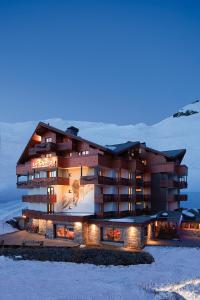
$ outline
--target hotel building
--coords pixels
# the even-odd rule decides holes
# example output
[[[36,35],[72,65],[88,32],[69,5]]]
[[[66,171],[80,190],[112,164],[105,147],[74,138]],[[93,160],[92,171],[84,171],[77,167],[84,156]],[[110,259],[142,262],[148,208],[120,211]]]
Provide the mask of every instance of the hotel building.
[[[181,192],[187,185],[187,178],[188,168],[181,163],[186,150],[157,151],[148,147],[143,143],[130,141],[120,144],[102,146],[78,136],[78,129],[72,126],[65,131],[60,130],[40,121],[17,163],[16,169],[17,179],[17,187],[26,191],[21,200],[26,203],[27,208],[23,210],[27,230],[45,235],[48,238],[62,238],[71,239],[80,244],[95,245],[103,243],[114,244],[129,248],[142,248],[151,233],[152,215],[164,211],[173,211],[179,208],[181,201],[187,201],[187,195]]]

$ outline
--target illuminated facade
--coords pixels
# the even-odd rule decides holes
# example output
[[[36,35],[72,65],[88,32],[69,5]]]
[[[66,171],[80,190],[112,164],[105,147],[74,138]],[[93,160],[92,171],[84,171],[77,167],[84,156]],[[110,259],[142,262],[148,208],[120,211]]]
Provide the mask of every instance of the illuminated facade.
[[[151,221],[147,215],[161,211],[167,210],[171,211],[179,208],[181,201],[187,200],[187,195],[180,193],[180,190],[187,187],[187,167],[181,163],[186,150],[180,150],[160,152],[147,147],[145,143],[135,142],[130,142],[108,146],[101,146],[86,140],[78,136],[78,128],[70,127],[65,132],[44,123],[39,123],[30,139],[19,160],[16,168],[18,188],[26,189],[27,193],[22,197],[22,201],[26,203],[28,207],[22,212],[26,219],[26,226],[27,230],[45,234],[47,238],[63,238],[72,239],[80,243],[95,244],[101,242],[119,243],[126,247],[141,248],[144,243],[139,239],[147,234],[147,226]]]

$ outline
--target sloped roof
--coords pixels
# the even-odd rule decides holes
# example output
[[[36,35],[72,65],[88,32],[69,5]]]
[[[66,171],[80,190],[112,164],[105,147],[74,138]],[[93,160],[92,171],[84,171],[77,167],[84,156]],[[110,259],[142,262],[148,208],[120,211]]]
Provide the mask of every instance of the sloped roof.
[[[106,144],[106,148],[107,148],[112,151],[116,154],[122,153],[122,152],[127,150],[127,149],[131,148],[140,144],[140,142],[138,141],[134,142],[130,141],[127,141],[127,142],[119,144],[107,145]]]
[[[47,129],[59,134],[72,138],[78,141],[87,143],[92,146],[113,155],[118,155],[122,153],[130,148],[140,145],[139,141],[134,142],[130,141],[125,142],[125,143],[109,145],[103,146],[90,141],[75,135],[71,134],[67,131],[65,131],[61,130],[43,122],[39,122],[24,150],[22,154],[17,163],[18,164],[20,163],[27,151],[30,143],[35,132],[36,132],[43,129]],[[150,151],[152,151],[156,153],[159,153],[172,160],[176,158],[180,159],[180,161],[182,160],[187,150],[183,149],[176,150],[162,151],[158,151],[148,147],[147,148],[145,142],[144,144],[146,149]]]
[[[24,156],[27,150],[34,133],[42,129],[47,129],[65,136],[75,139],[75,140],[87,143],[94,147],[107,152],[115,155],[121,153],[131,147],[135,145],[139,144],[139,142],[129,142],[131,141],[125,142],[127,143],[113,145],[113,149],[111,149],[111,146],[103,146],[90,141],[80,137],[72,134],[67,131],[64,131],[60,129],[54,127],[50,125],[43,122],[39,122],[31,137],[17,163],[18,164],[20,163]]]
[[[174,150],[162,151],[162,152],[164,155],[172,159],[178,158],[181,159],[183,158],[186,152],[186,150],[184,149],[176,149],[178,150]]]

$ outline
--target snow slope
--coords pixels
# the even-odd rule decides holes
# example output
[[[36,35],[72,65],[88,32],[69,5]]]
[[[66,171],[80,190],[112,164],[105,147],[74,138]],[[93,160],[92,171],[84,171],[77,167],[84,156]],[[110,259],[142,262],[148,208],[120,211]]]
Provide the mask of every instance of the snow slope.
[[[4,300],[22,299],[23,300],[58,300],[97,300],[101,299],[110,300],[125,300],[176,299],[169,297],[164,297],[162,293],[171,292],[175,292],[188,300],[200,300],[200,270],[199,266],[200,256],[200,250],[193,248],[148,247],[144,250],[151,252],[155,259],[155,263],[148,265],[140,265],[125,267],[107,267],[82,264],[29,261],[16,261],[0,256],[0,288],[1,294]]]
[[[180,148],[187,148],[187,153],[183,163],[187,164],[189,167],[189,190],[193,192],[200,192],[199,182],[200,166],[200,144],[199,140],[200,118],[200,113],[197,113],[189,116],[183,116],[175,118],[171,116],[156,124],[149,126],[142,123],[134,125],[127,125],[125,126],[112,124],[96,123],[76,121],[68,121],[60,119],[53,119],[44,121],[61,129],[66,129],[68,126],[73,125],[80,128],[80,136],[94,141],[103,145],[108,144],[125,142],[129,140],[135,141],[138,140],[142,142],[145,141],[148,146],[161,150],[166,150]],[[0,171],[0,199],[6,199],[6,200],[18,198],[20,191],[16,192],[15,185],[16,180],[15,175],[15,164],[34,129],[38,121],[29,121],[31,122],[17,123],[4,123],[0,122]],[[197,102],[186,106],[180,111],[184,112],[190,110],[200,112],[200,102]]]

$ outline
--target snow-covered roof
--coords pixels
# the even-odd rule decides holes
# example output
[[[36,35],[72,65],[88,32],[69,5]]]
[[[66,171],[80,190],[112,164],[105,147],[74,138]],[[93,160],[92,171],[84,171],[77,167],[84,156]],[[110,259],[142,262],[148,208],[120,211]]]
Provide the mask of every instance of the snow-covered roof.
[[[138,141],[134,142],[130,141],[127,141],[127,142],[119,144],[110,145],[106,145],[106,149],[107,148],[113,151],[118,154],[130,148],[140,144],[140,142]]]

